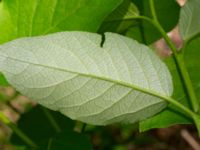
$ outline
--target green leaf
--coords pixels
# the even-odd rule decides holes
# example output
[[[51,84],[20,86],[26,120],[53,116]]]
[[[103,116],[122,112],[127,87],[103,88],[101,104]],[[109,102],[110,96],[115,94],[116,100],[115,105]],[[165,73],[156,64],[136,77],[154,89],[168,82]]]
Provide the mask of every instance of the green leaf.
[[[177,24],[178,23],[180,7],[175,0],[154,0],[155,8],[156,13],[159,21],[161,25],[164,29],[167,33],[168,32],[174,28]],[[133,27],[134,28],[139,28],[143,38],[143,42],[146,44],[150,44],[162,37],[161,35],[153,25],[146,21],[142,21],[141,24],[141,25]],[[151,13],[149,4],[149,0],[132,0],[138,7],[141,15],[147,16],[151,17]],[[130,33],[131,31],[127,31],[129,32],[129,35],[135,33]],[[131,29],[134,31],[136,30]],[[133,36],[134,38],[134,35]]]
[[[38,145],[40,146],[45,144],[48,139],[52,137],[56,134],[56,131],[51,123],[47,118],[44,112],[43,111],[44,108],[37,106],[29,112],[25,114],[23,114],[18,122],[18,128],[19,128]],[[51,111],[48,112],[53,116],[55,120],[58,124],[62,132],[63,131],[73,130],[74,126],[75,125],[73,121],[69,119],[57,112]],[[24,144],[24,143],[16,134],[12,134],[11,141],[13,143],[20,145]]]
[[[53,137],[49,139],[47,146],[44,148],[42,149],[55,150],[82,150],[92,150],[92,146],[89,140],[85,135],[72,131],[68,131],[60,133]]]
[[[189,42],[184,49],[184,55],[185,63],[187,67],[188,71],[190,77],[194,88],[196,93],[197,99],[199,99],[200,101],[200,68],[199,70],[200,66],[199,56],[200,52],[199,50],[200,46],[200,36],[196,38]]]
[[[145,40],[144,37],[141,32],[141,28],[139,26],[141,25],[138,24],[137,28],[136,26],[134,27],[129,28],[125,34],[127,37],[134,38],[132,39],[139,41],[137,42],[143,43],[144,42],[145,44]]]
[[[3,43],[19,37],[38,35],[41,35],[49,33],[70,30],[79,30],[96,32],[107,15],[111,13],[123,0],[11,0],[13,1],[7,0],[3,0],[0,4],[0,43]]]
[[[4,75],[0,73],[0,86],[8,86],[9,85],[4,76],[2,76]]]
[[[196,127],[198,131],[199,137],[200,135],[200,116],[198,115],[197,115],[193,117]]]
[[[200,1],[198,0],[187,0],[187,1],[183,7],[181,8],[180,17],[179,27],[181,36],[183,39],[184,40],[186,41],[192,38],[198,34],[200,33],[200,14],[199,16],[200,8]]]
[[[15,150],[27,150],[29,149],[25,146],[21,146],[15,145],[11,147]]]
[[[136,5],[129,0],[124,0],[122,4],[111,13],[104,21],[102,25],[99,30],[100,33],[102,33],[110,31],[114,32],[121,33],[127,30],[128,28],[136,23],[137,22],[133,20],[134,18],[135,17],[139,15],[139,12],[136,6]]]
[[[91,124],[101,125],[110,124],[116,122],[131,123],[142,120],[157,113],[165,107],[167,103],[163,100],[163,96],[170,96],[173,90],[171,78],[167,68],[153,52],[147,47],[131,39],[112,33],[106,33],[103,47],[99,47],[102,43],[100,35],[92,33],[82,32],[64,32],[45,36],[30,38],[25,38],[13,41],[0,47],[0,69],[12,85],[23,94],[35,100],[39,103],[51,109],[59,111],[69,117],[78,120]]]

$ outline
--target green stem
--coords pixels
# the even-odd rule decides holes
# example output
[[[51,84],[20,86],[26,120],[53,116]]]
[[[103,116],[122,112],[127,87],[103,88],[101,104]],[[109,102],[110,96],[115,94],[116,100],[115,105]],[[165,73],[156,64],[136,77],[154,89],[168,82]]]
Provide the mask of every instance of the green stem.
[[[198,115],[197,115],[193,117],[194,122],[195,122],[197,130],[198,130],[199,138],[200,136],[200,116]]]
[[[10,121],[1,111],[0,114],[0,121],[1,121],[6,125],[11,128],[14,133],[19,137],[20,137],[22,141],[23,141],[28,145],[33,148],[36,149],[38,148],[36,144],[28,137],[26,136],[28,135],[24,135],[26,134],[22,132],[16,125],[11,122]]]
[[[184,63],[184,60],[182,55],[181,54],[180,52],[179,54],[177,49],[160,24],[157,18],[154,5],[154,1],[152,0],[150,0],[150,6],[153,18],[153,21],[150,22],[159,30],[166,42],[171,49],[174,55],[174,58],[177,65],[178,69],[180,73],[181,78],[182,78],[189,97],[194,111],[197,112],[198,112],[199,108],[199,103],[197,98],[196,97],[193,86],[192,85],[191,78],[190,80],[189,74]],[[147,20],[146,18],[145,20]]]
[[[174,99],[170,97],[160,96],[162,98],[168,102],[179,108],[186,113],[192,118],[193,118],[198,115],[192,111],[188,108]]]
[[[57,133],[61,132],[61,130],[59,126],[52,115],[49,111],[50,110],[46,110],[48,109],[42,107],[42,109],[47,118],[51,124],[53,128],[54,128]]]
[[[14,133],[19,136],[25,143],[35,149],[37,149],[38,148],[36,144],[22,132],[15,124],[9,123],[11,124],[6,124],[14,131],[12,132],[16,132]]]
[[[50,138],[48,142],[47,149],[47,150],[51,150],[52,146],[53,138]]]
[[[84,133],[87,125],[86,123],[83,123],[81,130],[81,133]]]
[[[154,0],[150,0],[149,3],[150,1],[150,8],[153,20],[158,21],[155,9]]]

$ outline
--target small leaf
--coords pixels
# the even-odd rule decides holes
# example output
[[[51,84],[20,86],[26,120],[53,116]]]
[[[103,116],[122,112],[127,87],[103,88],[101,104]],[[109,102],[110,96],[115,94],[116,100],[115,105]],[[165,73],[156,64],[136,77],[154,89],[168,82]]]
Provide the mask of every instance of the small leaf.
[[[4,76],[2,76],[4,75],[0,73],[0,86],[8,86],[9,85]]]
[[[145,44],[145,40],[143,36],[142,36],[140,27],[135,27],[137,26],[130,28],[129,28],[125,34],[125,36],[132,38],[135,40],[136,40],[141,43],[143,43],[144,42]]]
[[[197,115],[193,117],[195,123],[198,133],[199,137],[200,135],[200,116],[198,115]]]
[[[105,41],[101,48],[101,36],[97,34],[82,32],[64,32],[45,36],[30,38],[25,38],[13,41],[0,47],[0,69],[12,85],[23,94],[35,100],[39,103],[51,109],[59,111],[69,117],[78,120],[91,124],[102,125],[118,122],[131,123],[142,120],[157,113],[165,107],[166,103],[161,97],[171,95],[173,90],[171,78],[167,68],[153,52],[147,47],[131,39],[112,33],[105,33]]]
[[[181,37],[186,41],[190,39],[196,35],[200,33],[200,14],[199,16],[200,8],[200,1],[198,0],[187,0],[185,4],[181,9],[180,16],[180,20],[179,24]]]
[[[29,112],[21,116],[19,121],[18,122],[18,128],[19,128],[30,138],[36,143],[39,147],[45,143],[48,139],[56,134],[56,131],[49,120],[47,118],[45,114],[42,110],[43,109],[45,109],[38,106],[37,106]],[[64,131],[73,130],[74,126],[74,121],[73,121],[69,119],[57,112],[51,111],[49,111],[55,120],[58,124],[62,131]],[[13,133],[11,137],[11,142],[20,145],[24,144],[24,141],[20,140],[22,139],[14,133]]]
[[[198,37],[192,40],[188,43],[184,49],[184,57],[185,63],[187,67],[188,71],[190,77],[194,88],[196,93],[197,99],[199,99],[200,102],[200,68],[199,70],[200,66],[200,62],[199,60],[200,50],[199,52],[200,44],[200,36],[198,36]]]
[[[131,26],[137,23],[134,21],[134,17],[138,16],[139,14],[139,12],[136,6],[136,5],[129,0],[124,0],[122,4],[111,13],[104,21],[102,25],[99,30],[100,33],[102,33],[110,31],[114,32],[121,33],[125,31]]]

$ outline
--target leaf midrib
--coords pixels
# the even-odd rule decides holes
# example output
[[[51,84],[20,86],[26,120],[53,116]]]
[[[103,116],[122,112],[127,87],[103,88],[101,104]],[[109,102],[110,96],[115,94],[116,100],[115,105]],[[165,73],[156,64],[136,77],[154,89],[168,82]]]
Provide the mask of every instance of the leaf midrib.
[[[24,63],[33,65],[46,68],[57,70],[63,72],[67,72],[80,75],[86,77],[98,79],[105,81],[115,83],[113,84],[118,84],[118,85],[133,89],[156,97],[166,100],[170,99],[168,98],[170,97],[162,95],[152,90],[147,89],[143,88],[141,88],[132,84],[130,84],[126,82],[120,81],[113,79],[101,76],[98,76],[93,74],[89,74],[73,71],[65,69],[59,68],[58,67],[45,65],[31,62],[27,61],[14,58],[9,56],[1,55],[0,56],[3,57],[17,61]]]

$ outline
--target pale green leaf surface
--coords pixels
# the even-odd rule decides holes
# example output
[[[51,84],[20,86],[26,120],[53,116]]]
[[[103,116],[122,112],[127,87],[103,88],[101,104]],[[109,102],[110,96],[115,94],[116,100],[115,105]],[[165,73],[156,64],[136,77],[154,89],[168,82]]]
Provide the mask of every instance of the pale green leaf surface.
[[[60,111],[60,112],[73,119],[79,120],[90,124],[103,125],[118,122],[127,123],[131,123],[142,120],[157,113],[166,106],[166,102],[159,97],[166,96],[171,96],[173,88],[171,78],[167,68],[161,60],[147,47],[131,39],[112,33],[106,33],[104,42],[102,48],[100,45],[102,41],[100,35],[92,33],[80,32],[64,32],[50,35],[31,38],[25,38],[13,41],[0,47],[0,69],[12,85],[23,94],[35,100],[39,103],[51,109]]]
[[[196,35],[200,33],[200,14],[199,16],[200,8],[200,1],[198,0],[187,0],[187,1],[183,7],[182,6],[180,16],[180,20],[179,24],[181,37],[186,41],[190,39]]]

